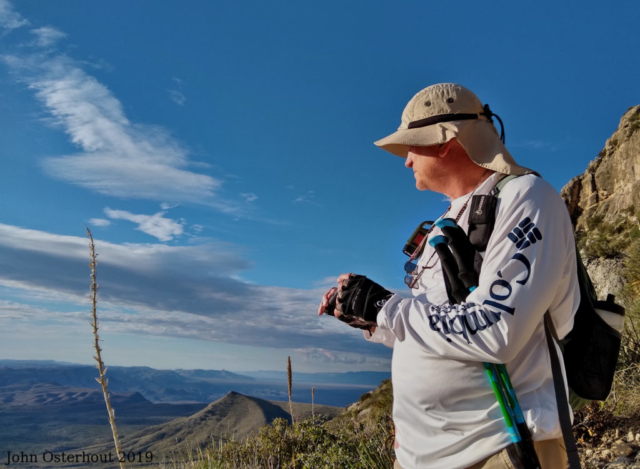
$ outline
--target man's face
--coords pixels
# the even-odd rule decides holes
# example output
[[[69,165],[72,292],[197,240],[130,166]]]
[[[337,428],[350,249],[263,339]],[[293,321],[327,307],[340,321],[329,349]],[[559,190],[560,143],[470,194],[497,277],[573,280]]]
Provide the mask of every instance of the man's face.
[[[442,158],[442,153],[441,149],[442,145],[435,145],[423,147],[413,146],[409,147],[408,154],[405,163],[405,167],[413,169],[417,190],[430,190],[431,186],[430,182],[439,177],[442,170],[441,164]]]

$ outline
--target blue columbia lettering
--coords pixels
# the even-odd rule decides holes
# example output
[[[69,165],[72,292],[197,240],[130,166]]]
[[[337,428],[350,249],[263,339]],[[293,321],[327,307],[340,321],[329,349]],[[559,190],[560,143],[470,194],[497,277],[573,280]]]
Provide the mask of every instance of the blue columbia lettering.
[[[513,316],[517,309],[504,303],[512,296],[513,290],[512,281],[519,285],[524,285],[528,282],[531,272],[531,264],[526,256],[519,252],[512,256],[509,262],[514,261],[520,262],[526,269],[524,277],[509,281],[503,278],[502,269],[496,273],[498,278],[494,280],[489,289],[490,299],[484,300],[481,307],[474,303],[467,303],[460,305],[431,306],[428,318],[430,329],[443,335],[447,342],[452,342],[450,335],[458,335],[463,337],[467,343],[471,344],[469,337],[494,325],[502,319],[502,314],[506,313]],[[447,315],[451,312],[455,312],[455,315]]]

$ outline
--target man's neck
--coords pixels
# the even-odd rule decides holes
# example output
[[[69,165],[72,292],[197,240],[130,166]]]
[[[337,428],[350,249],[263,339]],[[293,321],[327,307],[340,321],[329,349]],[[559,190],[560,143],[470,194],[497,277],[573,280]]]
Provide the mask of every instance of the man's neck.
[[[472,174],[467,174],[463,177],[459,177],[451,178],[448,183],[440,192],[447,196],[452,200],[454,200],[467,194],[475,190],[495,172],[481,168],[481,171],[476,171]]]

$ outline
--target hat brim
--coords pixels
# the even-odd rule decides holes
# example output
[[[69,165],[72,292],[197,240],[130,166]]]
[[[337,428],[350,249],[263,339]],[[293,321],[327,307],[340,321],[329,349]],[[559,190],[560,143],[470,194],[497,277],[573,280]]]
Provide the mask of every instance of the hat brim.
[[[433,125],[431,126],[413,129],[400,129],[394,133],[378,141],[374,142],[375,145],[397,156],[407,158],[409,146],[429,146],[444,143],[455,136],[447,136],[443,128],[439,125]]]
[[[472,161],[481,166],[491,170],[506,174],[520,175],[534,172],[517,164],[500,139],[493,124],[485,120],[467,120],[440,123],[425,127],[413,129],[400,129],[394,133],[374,143],[379,147],[397,156],[405,158],[407,157],[410,146],[429,146],[444,143],[453,138],[457,139],[466,151]]]

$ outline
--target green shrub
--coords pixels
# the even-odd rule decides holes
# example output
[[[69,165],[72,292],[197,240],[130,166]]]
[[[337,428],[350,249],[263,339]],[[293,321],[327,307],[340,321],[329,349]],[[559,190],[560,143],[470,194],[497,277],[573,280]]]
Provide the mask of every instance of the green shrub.
[[[307,469],[330,468],[365,469],[392,469],[395,457],[393,450],[393,427],[389,419],[382,419],[372,426],[366,426],[352,421],[336,426],[327,427],[325,418],[310,417],[291,426],[286,419],[277,419],[260,430],[258,434],[241,442],[228,442],[217,446],[214,441],[209,448],[187,456],[182,462],[174,463],[172,467],[200,469]]]
[[[605,221],[603,215],[593,215],[586,220],[586,230],[580,231],[575,234],[578,247],[586,259],[593,258],[612,258],[622,256],[625,250],[629,247],[633,240],[640,237],[640,231],[635,213],[635,206],[630,206],[620,214],[613,224]]]
[[[632,133],[639,129],[640,129],[640,112],[637,112],[637,113],[629,117],[630,125],[630,132]]]

